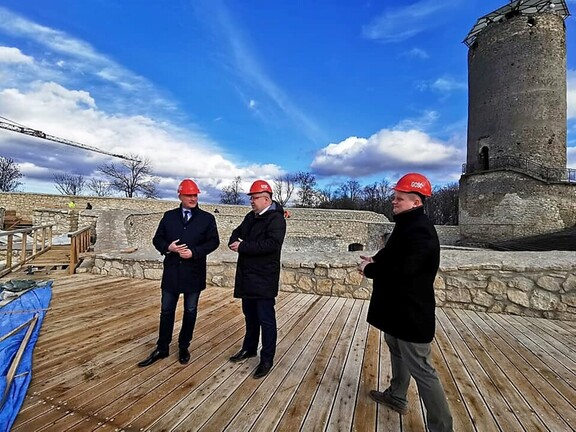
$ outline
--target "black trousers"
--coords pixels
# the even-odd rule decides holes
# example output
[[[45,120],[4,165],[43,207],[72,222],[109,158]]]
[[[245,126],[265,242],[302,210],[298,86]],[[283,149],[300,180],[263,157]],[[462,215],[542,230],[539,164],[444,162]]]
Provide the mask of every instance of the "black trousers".
[[[260,354],[260,362],[273,364],[276,349],[277,335],[277,329],[275,313],[275,298],[269,299],[242,299],[242,309],[245,317],[246,331],[242,349],[251,352],[257,352],[260,335],[262,331],[262,348]]]
[[[158,350],[162,352],[168,353],[174,327],[175,313],[178,300],[180,294],[162,290],[161,311],[160,317],[159,336],[157,343]],[[178,342],[179,348],[188,348],[193,335],[197,314],[197,308],[200,294],[200,290],[199,292],[184,293],[184,306],[182,326],[179,335]]]

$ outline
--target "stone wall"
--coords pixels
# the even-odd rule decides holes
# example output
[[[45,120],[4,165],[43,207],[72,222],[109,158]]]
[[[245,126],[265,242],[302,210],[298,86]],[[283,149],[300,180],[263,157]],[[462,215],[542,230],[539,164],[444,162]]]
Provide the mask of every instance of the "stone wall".
[[[464,244],[490,242],[494,242],[557,231],[574,226],[576,222],[576,184],[550,184],[515,171],[492,171],[462,176],[460,181],[459,222],[461,238]]]
[[[36,209],[49,209],[68,210],[68,203],[73,199],[76,204],[75,210],[80,211],[85,209],[88,202],[93,206],[93,210],[134,210],[138,213],[161,213],[179,205],[179,200],[165,200],[138,198],[101,197],[91,196],[72,196],[48,194],[8,192],[0,192],[0,207],[9,210],[15,210],[18,216],[30,220]],[[331,219],[357,219],[376,222],[388,220],[382,215],[368,211],[289,208],[290,213],[297,218],[305,214],[307,218],[320,220]],[[200,199],[200,208],[221,215],[244,216],[250,209],[248,205],[241,206],[205,203]]]
[[[68,196],[44,194],[0,193],[0,206],[16,210],[21,216],[31,220],[35,225],[51,223],[55,224],[55,233],[61,234],[76,230],[89,224],[94,225],[102,213],[110,210],[118,217],[126,218],[115,224],[115,228],[124,226],[125,232],[111,234],[125,236],[129,246],[144,249],[152,249],[151,239],[164,212],[175,207],[180,203],[176,200],[161,200],[130,198]],[[366,211],[298,208],[288,208],[291,215],[287,220],[287,236],[284,247],[293,250],[303,250],[347,251],[352,247],[360,247],[364,250],[380,248],[384,236],[391,232],[393,226],[384,215]],[[216,218],[222,243],[221,249],[226,249],[226,243],[232,231],[250,210],[249,206],[237,206],[218,204],[206,204],[200,203],[200,207],[212,213]],[[449,245],[457,244],[459,239],[459,226],[438,226],[437,230],[442,244]],[[68,210],[69,199],[75,199],[76,209]],[[93,205],[93,210],[84,210],[87,201]]]
[[[435,284],[437,305],[448,307],[490,312],[502,312],[525,316],[576,321],[576,252],[517,252],[509,253],[475,250],[443,250],[442,252],[441,265]],[[333,255],[324,253],[306,254],[289,252],[282,255],[281,290],[286,291],[365,299],[370,298],[372,283],[357,272],[360,252]],[[162,272],[162,260],[161,256],[153,257],[139,252],[122,256],[102,254],[97,256],[92,272],[98,274],[150,279],[160,279]],[[210,286],[233,288],[237,255],[228,251],[214,253],[209,256],[207,280]]]

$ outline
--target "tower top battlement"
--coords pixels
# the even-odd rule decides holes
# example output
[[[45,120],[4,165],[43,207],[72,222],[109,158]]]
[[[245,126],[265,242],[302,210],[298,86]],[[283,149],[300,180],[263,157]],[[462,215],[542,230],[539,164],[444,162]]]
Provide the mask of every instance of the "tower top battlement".
[[[564,0],[512,0],[510,3],[478,19],[476,23],[463,41],[470,48],[474,43],[478,34],[484,30],[489,25],[509,19],[518,15],[525,15],[529,16],[547,12],[557,14],[564,19],[571,15]]]

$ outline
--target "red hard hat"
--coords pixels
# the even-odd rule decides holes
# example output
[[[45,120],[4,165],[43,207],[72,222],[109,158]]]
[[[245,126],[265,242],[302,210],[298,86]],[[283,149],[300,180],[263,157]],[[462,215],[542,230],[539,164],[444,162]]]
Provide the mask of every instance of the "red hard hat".
[[[408,173],[400,178],[396,185],[394,186],[394,190],[407,193],[418,193],[424,196],[428,197],[432,195],[432,187],[430,182],[424,175],[416,173]]]
[[[266,181],[262,180],[258,180],[254,181],[250,188],[250,190],[248,194],[249,195],[262,192],[267,192],[271,194],[272,194],[272,189],[271,187]]]
[[[178,188],[178,194],[187,195],[193,195],[201,193],[197,185],[193,180],[189,179],[183,179]]]

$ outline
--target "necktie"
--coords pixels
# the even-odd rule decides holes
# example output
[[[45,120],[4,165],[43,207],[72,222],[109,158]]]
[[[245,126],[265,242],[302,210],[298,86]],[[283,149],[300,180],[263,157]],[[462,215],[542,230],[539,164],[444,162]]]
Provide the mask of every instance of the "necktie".
[[[184,221],[187,222],[190,218],[190,212],[189,210],[185,210],[184,215]]]

